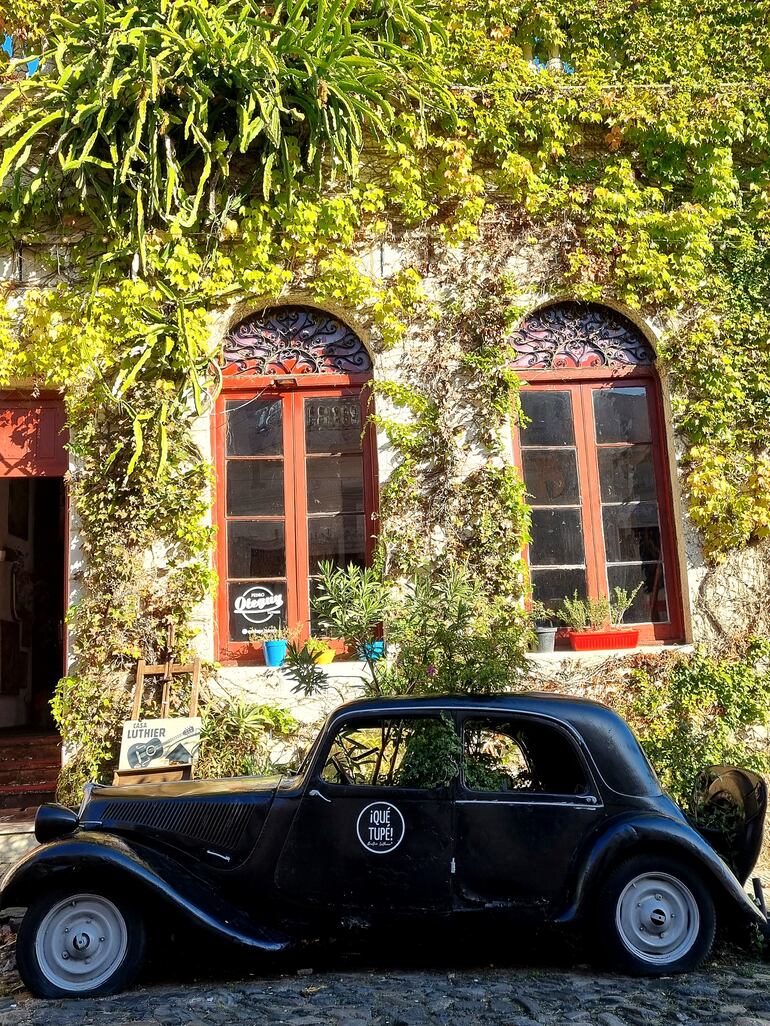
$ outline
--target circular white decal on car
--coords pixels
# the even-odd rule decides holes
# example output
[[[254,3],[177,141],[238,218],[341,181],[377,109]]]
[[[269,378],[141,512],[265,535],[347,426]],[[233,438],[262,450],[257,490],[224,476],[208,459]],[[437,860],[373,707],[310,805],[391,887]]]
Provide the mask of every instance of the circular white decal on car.
[[[359,815],[357,822],[357,834],[360,842],[369,851],[376,854],[384,854],[395,850],[403,839],[405,832],[405,823],[401,812],[392,804],[385,802],[375,802],[365,807]]]

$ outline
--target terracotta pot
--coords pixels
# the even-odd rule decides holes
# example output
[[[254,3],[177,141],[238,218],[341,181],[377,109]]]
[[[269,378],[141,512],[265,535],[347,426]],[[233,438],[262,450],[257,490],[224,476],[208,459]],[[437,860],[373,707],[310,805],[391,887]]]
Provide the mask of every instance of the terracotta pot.
[[[635,648],[638,644],[639,630],[635,628],[611,628],[597,630],[577,631],[571,630],[567,632],[571,648],[575,651],[590,651]]]

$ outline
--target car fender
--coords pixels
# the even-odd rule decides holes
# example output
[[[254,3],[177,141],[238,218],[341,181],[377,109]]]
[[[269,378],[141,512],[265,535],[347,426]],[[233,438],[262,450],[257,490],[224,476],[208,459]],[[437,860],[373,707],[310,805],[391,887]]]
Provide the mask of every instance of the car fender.
[[[147,895],[173,907],[188,921],[235,943],[268,952],[282,951],[291,944],[289,937],[253,924],[242,912],[219,896],[172,859],[154,850],[131,845],[112,835],[83,831],[70,838],[54,841],[33,849],[9,870],[0,884],[0,909],[11,907],[25,908],[44,886],[66,883],[67,878],[83,871],[102,880],[134,881]]]
[[[745,891],[728,866],[699,834],[685,822],[659,815],[630,813],[609,821],[599,835],[594,837],[588,850],[584,852],[569,904],[557,918],[558,922],[568,922],[585,916],[590,910],[593,891],[614,865],[624,857],[630,857],[638,850],[665,849],[668,854],[680,854],[701,868],[715,898],[722,898],[737,916],[763,927],[767,924],[766,917]]]

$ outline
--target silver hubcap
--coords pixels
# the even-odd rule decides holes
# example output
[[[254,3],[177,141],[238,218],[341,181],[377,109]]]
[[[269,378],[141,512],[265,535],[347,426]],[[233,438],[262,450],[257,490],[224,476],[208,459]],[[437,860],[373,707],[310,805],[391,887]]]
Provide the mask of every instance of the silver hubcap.
[[[616,910],[616,927],[623,944],[637,958],[645,962],[659,964],[671,964],[687,954],[699,936],[700,922],[698,905],[689,889],[678,878],[662,873],[647,873],[639,876],[628,883],[619,897]]]
[[[125,920],[116,906],[106,898],[91,894],[78,894],[57,903],[45,916],[38,929],[35,944],[35,952],[40,970],[49,982],[63,990],[75,992],[95,989],[107,981],[120,966],[125,956],[128,942],[128,934]]]

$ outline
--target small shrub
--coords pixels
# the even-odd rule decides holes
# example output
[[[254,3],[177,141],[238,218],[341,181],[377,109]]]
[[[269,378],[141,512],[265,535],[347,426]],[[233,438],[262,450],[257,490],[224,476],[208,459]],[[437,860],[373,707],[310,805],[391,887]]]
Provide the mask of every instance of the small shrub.
[[[621,624],[626,614],[633,604],[636,597],[642,586],[641,582],[630,594],[625,588],[617,587],[614,588],[609,604],[610,608],[610,619],[612,624]]]
[[[331,636],[342,637],[350,649],[365,652],[369,671],[360,683],[366,695],[411,695],[503,692],[519,685],[526,664],[524,655],[530,635],[525,612],[510,601],[490,599],[469,564],[449,559],[443,566],[426,567],[407,580],[388,582],[377,567],[336,569],[328,564],[321,564],[320,593],[314,604]],[[325,677],[298,653],[289,655],[289,672],[296,681],[295,689],[310,694],[328,685]],[[370,644],[384,632],[389,657],[377,659]]]
[[[653,667],[632,671],[631,688],[627,691],[620,710],[630,722],[664,786],[677,801],[687,807],[698,775],[708,765],[727,764],[763,772],[770,771],[770,756],[766,732],[770,724],[770,642],[753,638],[739,657],[718,659],[700,651],[664,664],[663,674]]]
[[[251,704],[240,700],[231,704],[219,703],[208,707],[203,719],[199,756],[195,766],[196,777],[208,779],[233,776],[266,774],[276,770],[274,755],[276,747],[291,740],[297,733],[299,726],[288,710],[263,704]]]
[[[576,590],[571,598],[566,597],[559,608],[558,615],[570,629],[576,630],[599,629],[607,625],[610,614],[610,604],[606,598],[592,599],[580,599]]]
[[[445,714],[439,720],[418,720],[412,728],[405,756],[399,768],[398,779],[398,786],[403,787],[435,788],[448,786],[454,778],[459,775],[462,755],[462,746],[451,718]]]

